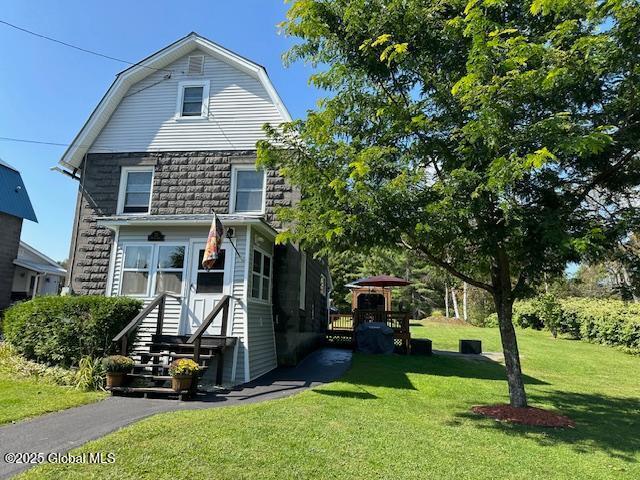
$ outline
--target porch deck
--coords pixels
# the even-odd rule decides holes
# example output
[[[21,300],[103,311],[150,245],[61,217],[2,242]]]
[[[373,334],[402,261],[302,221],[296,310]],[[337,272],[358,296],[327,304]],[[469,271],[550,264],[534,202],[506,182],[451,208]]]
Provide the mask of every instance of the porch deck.
[[[410,322],[409,313],[397,311],[379,310],[367,310],[357,309],[349,313],[331,314],[329,320],[326,333],[327,341],[332,344],[345,344],[351,347],[355,346],[355,332],[358,326],[363,323],[377,322],[386,324],[394,330],[394,342],[397,349],[406,354],[410,354]]]

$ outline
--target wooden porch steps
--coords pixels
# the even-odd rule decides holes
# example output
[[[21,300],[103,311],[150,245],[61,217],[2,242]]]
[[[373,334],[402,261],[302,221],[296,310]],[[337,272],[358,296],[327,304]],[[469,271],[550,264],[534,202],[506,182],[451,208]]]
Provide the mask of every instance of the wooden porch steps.
[[[130,378],[139,378],[148,379],[156,381],[167,381],[171,380],[172,377],[169,375],[159,375],[140,373],[130,373],[126,375]]]
[[[144,352],[142,355],[152,357],[158,357],[178,359],[179,358],[186,358],[193,359],[194,355],[193,353],[185,353],[163,352]],[[216,358],[218,354],[201,354],[199,356],[200,360],[210,360]],[[141,353],[134,352],[133,355],[140,355]]]
[[[199,375],[194,378],[191,390],[177,391],[164,385],[173,378],[167,374],[171,362],[177,359],[192,359],[201,367],[200,376],[206,371],[212,361],[216,360],[216,384],[221,386],[222,380],[224,353],[226,349],[235,345],[237,338],[226,336],[229,312],[230,297],[225,295],[203,321],[193,335],[163,335],[164,306],[166,297],[171,295],[165,293],[159,295],[113,339],[114,343],[121,343],[120,351],[122,355],[129,355],[140,358],[134,365],[132,372],[125,375],[125,385],[108,389],[113,393],[124,394],[158,394],[178,397],[182,400],[196,393]],[[144,319],[157,308],[157,319],[156,332],[151,338],[150,342],[135,343],[138,330]],[[204,335],[218,314],[223,314],[219,335]],[[135,381],[135,385],[127,385],[127,381]],[[128,345],[136,345],[132,350]]]
[[[153,368],[163,369],[167,369],[169,368],[169,364],[163,363],[135,363],[134,365],[134,369]]]
[[[127,394],[142,394],[146,399],[149,394],[154,394],[166,396],[178,396],[180,400],[186,400],[192,393],[188,390],[176,391],[169,387],[128,387],[113,387],[109,389],[112,393]]]

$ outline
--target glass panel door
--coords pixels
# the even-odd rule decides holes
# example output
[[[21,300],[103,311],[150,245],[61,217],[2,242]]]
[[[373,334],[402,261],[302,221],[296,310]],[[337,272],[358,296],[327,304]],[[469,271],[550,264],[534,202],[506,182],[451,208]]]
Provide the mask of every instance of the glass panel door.
[[[187,316],[184,334],[191,334],[200,326],[202,322],[215,307],[224,294],[231,294],[231,286],[232,278],[230,260],[231,253],[227,254],[228,250],[222,246],[218,260],[212,269],[208,271],[202,268],[202,263],[205,247],[205,242],[192,244],[191,267]],[[212,335],[220,335],[222,316],[220,313],[205,334]]]

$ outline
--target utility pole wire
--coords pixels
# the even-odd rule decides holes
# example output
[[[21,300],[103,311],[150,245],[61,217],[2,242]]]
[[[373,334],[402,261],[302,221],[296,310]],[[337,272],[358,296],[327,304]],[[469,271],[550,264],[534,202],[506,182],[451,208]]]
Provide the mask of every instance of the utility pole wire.
[[[55,43],[87,53],[133,66],[141,64],[139,62],[132,62],[97,52],[74,45],[27,29],[0,19],[0,23],[23,32]],[[166,69],[161,69],[140,65],[146,68],[157,71],[172,72]]]

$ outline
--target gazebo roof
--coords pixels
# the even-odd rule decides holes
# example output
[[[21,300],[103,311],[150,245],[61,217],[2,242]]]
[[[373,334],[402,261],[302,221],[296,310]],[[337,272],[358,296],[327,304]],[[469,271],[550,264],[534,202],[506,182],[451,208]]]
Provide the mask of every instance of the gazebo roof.
[[[410,281],[400,278],[388,275],[378,275],[359,279],[349,284],[348,287],[352,288],[372,286],[370,287],[381,287],[404,286],[410,285],[412,283]]]

